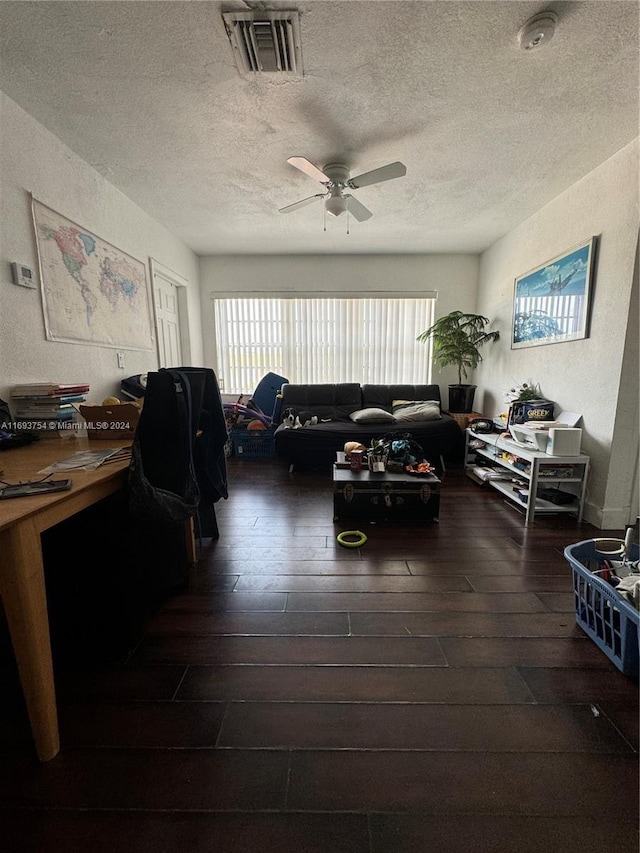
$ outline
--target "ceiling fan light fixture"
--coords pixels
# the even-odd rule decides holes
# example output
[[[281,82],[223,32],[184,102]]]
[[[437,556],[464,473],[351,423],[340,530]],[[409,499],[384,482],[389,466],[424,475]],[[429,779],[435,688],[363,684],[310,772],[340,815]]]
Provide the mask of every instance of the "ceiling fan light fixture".
[[[347,200],[341,195],[339,190],[332,190],[330,196],[325,201],[325,209],[328,214],[336,217],[347,211]]]

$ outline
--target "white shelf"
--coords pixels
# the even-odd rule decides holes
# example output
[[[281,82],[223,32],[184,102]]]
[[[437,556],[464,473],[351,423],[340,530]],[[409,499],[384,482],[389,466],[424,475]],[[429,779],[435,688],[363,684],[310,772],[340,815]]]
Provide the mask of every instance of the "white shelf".
[[[470,449],[475,453],[483,456],[490,460],[498,462],[500,466],[510,471],[516,475],[528,480],[530,479],[530,473],[525,472],[508,462],[502,459],[492,450],[487,451],[487,449],[478,448],[476,449]],[[577,483],[582,483],[582,477],[549,477],[538,474],[538,479],[539,483],[545,482],[556,483],[564,482],[568,483],[572,482]]]
[[[521,499],[513,490],[513,483],[499,480],[487,480],[490,486],[504,495],[518,507],[525,511],[527,524],[533,521],[536,514],[551,513],[575,513],[580,521],[582,517],[590,457],[583,455],[568,457],[553,456],[518,444],[495,433],[491,434],[474,433],[471,429],[466,429],[465,467],[470,470],[472,466],[469,460],[471,454],[483,457],[501,467],[514,476],[529,484],[530,494],[536,494],[538,489],[563,483],[575,484],[579,487],[575,502],[566,505],[556,504],[538,497],[534,501]],[[575,476],[567,477],[556,477],[540,476],[540,470],[546,466],[561,467],[572,467]],[[529,463],[529,471],[525,472],[500,456],[502,451],[507,452]],[[481,441],[486,445],[480,448],[469,448],[469,442],[474,439]]]
[[[475,433],[469,428],[466,433],[469,439],[474,438],[484,442],[489,446],[494,448],[495,454],[499,450],[504,450],[530,462],[537,460],[540,464],[562,465],[583,464],[589,461],[589,457],[585,455],[571,456],[553,456],[546,453],[529,448],[509,439],[502,438],[496,433],[489,434]]]

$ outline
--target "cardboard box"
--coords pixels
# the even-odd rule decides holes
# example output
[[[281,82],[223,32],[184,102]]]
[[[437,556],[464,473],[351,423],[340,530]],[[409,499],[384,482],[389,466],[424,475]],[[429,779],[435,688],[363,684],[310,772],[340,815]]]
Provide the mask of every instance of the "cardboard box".
[[[80,405],[79,410],[86,423],[88,439],[93,440],[122,439],[126,438],[133,439],[138,423],[141,409],[133,403],[123,403],[118,405],[104,406]]]

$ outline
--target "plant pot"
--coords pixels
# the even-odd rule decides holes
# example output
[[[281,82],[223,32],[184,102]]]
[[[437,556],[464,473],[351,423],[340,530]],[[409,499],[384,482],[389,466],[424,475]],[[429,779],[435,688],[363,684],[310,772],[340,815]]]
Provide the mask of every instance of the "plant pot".
[[[448,385],[449,401],[448,411],[456,413],[469,413],[473,411],[473,403],[475,392],[477,386],[465,384]]]

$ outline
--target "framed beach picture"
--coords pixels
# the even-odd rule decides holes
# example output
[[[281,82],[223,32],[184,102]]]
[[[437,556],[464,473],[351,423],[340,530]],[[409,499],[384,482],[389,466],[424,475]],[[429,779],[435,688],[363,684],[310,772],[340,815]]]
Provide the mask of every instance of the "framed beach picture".
[[[595,254],[597,237],[591,238],[515,279],[511,349],[515,349],[570,341],[588,337],[590,300],[593,283]]]

